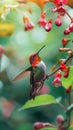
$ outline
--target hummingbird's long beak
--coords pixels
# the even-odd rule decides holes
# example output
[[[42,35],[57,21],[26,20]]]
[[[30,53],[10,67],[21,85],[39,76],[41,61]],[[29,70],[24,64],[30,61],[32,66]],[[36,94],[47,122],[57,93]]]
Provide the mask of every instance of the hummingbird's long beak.
[[[38,53],[47,45],[43,45],[45,46],[41,46],[43,47],[41,48],[40,49],[36,54],[40,54]]]

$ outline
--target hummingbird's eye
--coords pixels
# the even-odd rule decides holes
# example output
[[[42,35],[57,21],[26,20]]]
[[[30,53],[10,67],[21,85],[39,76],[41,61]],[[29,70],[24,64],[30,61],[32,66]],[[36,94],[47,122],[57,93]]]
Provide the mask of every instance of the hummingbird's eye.
[[[32,56],[32,62],[34,60],[34,56]]]
[[[36,57],[36,54],[35,54],[31,56],[30,56],[29,60],[31,64],[33,63]]]

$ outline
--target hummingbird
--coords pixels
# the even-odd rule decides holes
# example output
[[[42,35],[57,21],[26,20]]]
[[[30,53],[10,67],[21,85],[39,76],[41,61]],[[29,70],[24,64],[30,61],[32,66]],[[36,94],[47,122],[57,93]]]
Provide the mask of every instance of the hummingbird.
[[[13,80],[14,82],[21,79],[22,77],[23,79],[26,75],[30,74],[30,97],[29,98],[31,99],[35,99],[36,93],[37,95],[42,88],[44,83],[44,79],[46,76],[46,65],[45,64],[41,59],[39,55],[40,51],[46,46],[44,45],[39,51],[34,54],[33,54],[29,57],[29,61],[31,65],[30,67],[23,71],[18,74]]]

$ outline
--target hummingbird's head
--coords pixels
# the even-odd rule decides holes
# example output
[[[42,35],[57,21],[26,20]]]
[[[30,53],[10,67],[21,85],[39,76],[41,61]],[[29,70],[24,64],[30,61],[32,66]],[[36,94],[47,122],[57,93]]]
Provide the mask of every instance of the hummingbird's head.
[[[29,57],[30,64],[34,67],[41,61],[41,57],[40,59],[39,52],[46,46],[44,45],[37,53],[33,54]]]

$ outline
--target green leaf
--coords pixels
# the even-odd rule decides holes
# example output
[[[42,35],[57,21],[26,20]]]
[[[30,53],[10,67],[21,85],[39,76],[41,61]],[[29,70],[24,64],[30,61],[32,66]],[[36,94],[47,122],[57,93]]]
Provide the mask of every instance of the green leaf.
[[[56,101],[54,97],[50,95],[45,94],[45,95],[36,96],[34,100],[32,99],[27,101],[19,110],[22,110],[34,107],[43,106],[41,105],[46,105],[54,103],[56,103]]]
[[[71,85],[73,84],[73,66],[70,66],[70,70],[68,78],[67,78],[62,77],[61,81],[62,79],[62,87],[63,85],[66,89],[67,88]]]
[[[67,130],[73,130],[73,126],[69,126],[71,127]]]
[[[57,128],[47,127],[43,128],[39,130],[59,130]]]
[[[28,123],[24,123],[26,124],[22,124],[17,127],[16,130],[33,130],[33,125]]]

